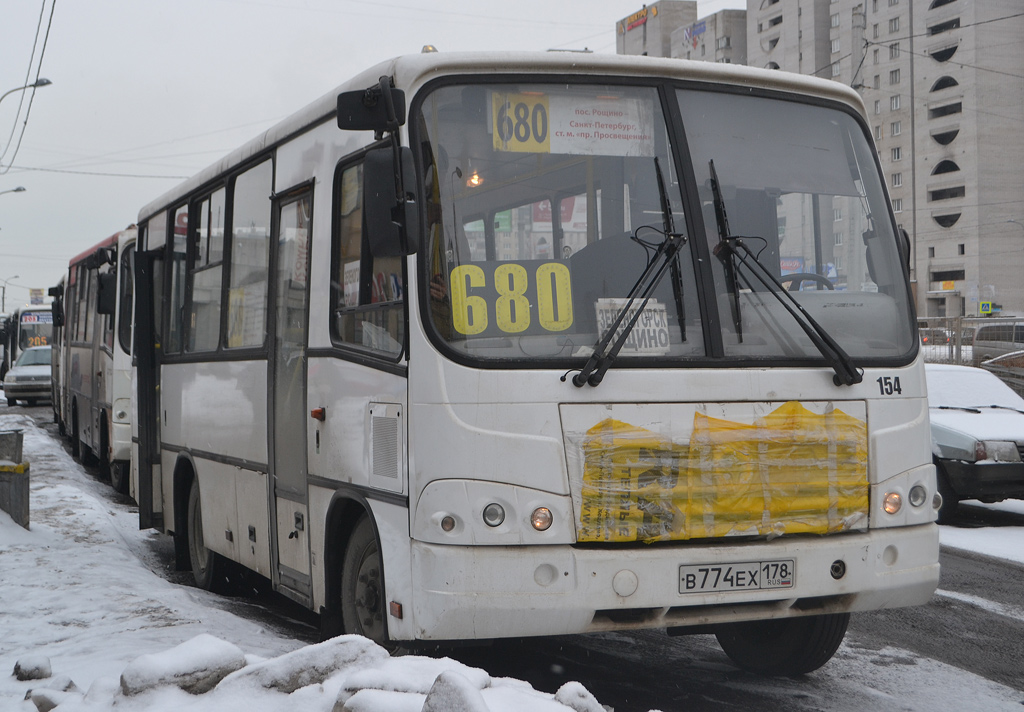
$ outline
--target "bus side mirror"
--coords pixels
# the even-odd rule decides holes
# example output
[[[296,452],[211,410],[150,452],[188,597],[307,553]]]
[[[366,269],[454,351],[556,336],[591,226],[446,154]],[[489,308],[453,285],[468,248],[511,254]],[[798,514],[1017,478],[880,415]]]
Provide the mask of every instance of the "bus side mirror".
[[[404,91],[392,87],[390,77],[381,77],[380,83],[364,90],[344,92],[338,95],[337,104],[337,122],[340,129],[347,130],[373,130],[379,141],[385,131],[395,131],[406,122],[406,105]]]
[[[104,315],[114,315],[116,308],[116,274],[112,272],[98,274],[97,313]]]
[[[903,255],[908,272],[908,273],[912,270],[911,259],[912,259],[911,252],[911,241],[908,233],[906,229],[901,227],[899,230]]]
[[[374,257],[395,257],[413,254],[416,250],[416,241],[409,236],[415,234],[419,219],[418,206],[410,195],[398,196],[396,190],[404,190],[404,185],[415,185],[415,173],[412,152],[408,147],[402,147],[396,152],[389,146],[368,151],[363,166],[363,187],[364,215],[370,251]],[[396,155],[401,166],[402,178],[401,184],[396,188],[397,174],[395,163]]]
[[[65,323],[62,299],[58,294],[51,303],[51,313],[54,327],[58,328],[63,327]]]

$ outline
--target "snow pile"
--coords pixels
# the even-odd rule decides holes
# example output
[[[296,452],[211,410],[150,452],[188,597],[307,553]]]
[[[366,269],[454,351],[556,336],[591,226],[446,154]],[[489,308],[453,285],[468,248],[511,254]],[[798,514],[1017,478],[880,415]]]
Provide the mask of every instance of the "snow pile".
[[[122,671],[119,681],[105,676],[95,680],[85,694],[66,676],[35,682],[41,674],[49,678],[50,660],[35,653],[19,659],[15,670],[31,670],[36,677],[20,677],[35,684],[25,693],[24,708],[47,712],[72,712],[186,710],[193,712],[262,712],[303,710],[313,712],[508,712],[519,709],[534,712],[605,712],[593,696],[580,683],[568,682],[554,695],[536,691],[526,682],[505,678],[491,678],[485,671],[445,658],[438,659],[415,656],[391,657],[385,649],[362,637],[345,635],[268,660],[246,657],[237,646],[208,634],[201,634],[167,651],[139,656]]]

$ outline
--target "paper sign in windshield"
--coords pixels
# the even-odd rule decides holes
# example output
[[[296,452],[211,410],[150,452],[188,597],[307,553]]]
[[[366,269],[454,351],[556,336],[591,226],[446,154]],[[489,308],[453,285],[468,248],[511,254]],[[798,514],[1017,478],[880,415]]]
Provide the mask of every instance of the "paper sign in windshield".
[[[669,353],[670,345],[666,305],[660,303],[652,298],[643,310],[621,349],[620,354],[633,355],[662,355]],[[626,307],[629,299],[619,298],[600,298],[596,302],[598,331],[603,334],[612,326],[622,309]],[[635,300],[620,324],[611,343],[615,343],[642,305],[642,300]]]
[[[493,143],[495,150],[505,152],[548,153],[579,155],[654,156],[654,108],[651,101],[632,97],[601,97],[554,95],[535,93],[496,93],[492,93]]]

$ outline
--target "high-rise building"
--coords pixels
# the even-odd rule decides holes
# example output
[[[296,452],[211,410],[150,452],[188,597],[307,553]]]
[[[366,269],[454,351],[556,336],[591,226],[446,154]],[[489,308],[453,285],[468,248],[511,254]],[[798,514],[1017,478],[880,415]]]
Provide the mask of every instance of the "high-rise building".
[[[747,43],[746,10],[722,10],[690,25],[672,30],[670,37],[670,56],[675,58],[694,59],[724,63],[747,64]]]
[[[861,91],[897,221],[911,235],[912,275],[916,282],[918,311],[921,316],[977,315],[989,311],[1024,315],[1024,46],[1024,15],[1017,0],[746,0],[746,64],[813,75],[845,83]],[[670,31],[670,56],[723,62],[721,54],[711,54],[705,37],[693,42],[697,27],[708,33],[711,18],[683,23]],[[833,226],[838,260],[844,249],[856,249],[863,226],[846,225],[838,209]],[[729,42],[734,53],[738,49],[739,37],[732,30]],[[619,53],[634,53],[620,40]],[[716,28],[716,49],[725,32]]]
[[[617,23],[617,53],[628,55],[643,55],[655,57],[671,57],[671,31],[694,24],[697,19],[697,4],[695,0],[663,0],[645,6]]]

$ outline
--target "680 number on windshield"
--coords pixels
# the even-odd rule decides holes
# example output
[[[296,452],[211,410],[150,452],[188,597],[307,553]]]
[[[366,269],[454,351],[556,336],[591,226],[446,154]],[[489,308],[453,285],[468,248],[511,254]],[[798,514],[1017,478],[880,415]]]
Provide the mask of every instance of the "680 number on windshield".
[[[572,291],[570,272],[564,263],[527,261],[529,262],[488,262],[460,265],[454,268],[450,274],[452,318],[455,331],[466,336],[521,334],[566,331],[573,323]]]

